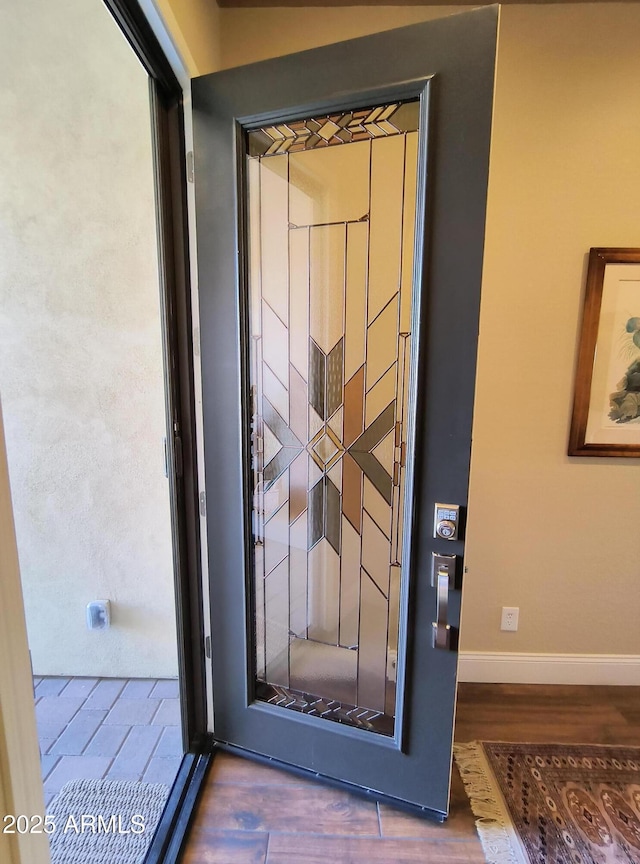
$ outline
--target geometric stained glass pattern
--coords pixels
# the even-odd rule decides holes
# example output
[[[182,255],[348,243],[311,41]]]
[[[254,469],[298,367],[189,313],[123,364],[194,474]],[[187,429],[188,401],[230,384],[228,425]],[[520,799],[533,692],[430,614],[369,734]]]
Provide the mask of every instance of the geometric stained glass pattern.
[[[393,735],[393,724],[388,717],[382,713],[360,708],[335,700],[331,700],[280,686],[262,684],[258,686],[259,698],[272,704],[338,722],[387,735]]]
[[[249,133],[248,173],[250,320],[252,359],[254,508],[253,512],[257,696],[280,706],[392,735],[395,715],[404,500],[417,160],[417,103],[400,103],[269,127]]]
[[[263,468],[264,491],[268,490],[305,448],[323,474],[309,491],[308,551],[325,537],[336,553],[340,555],[341,513],[340,493],[328,473],[345,454],[350,456],[388,504],[392,503],[393,478],[373,450],[394,429],[395,401],[386,406],[379,416],[347,446],[326,421],[343,405],[342,358],[342,339],[334,347],[327,357],[310,338],[310,368],[315,370],[309,379],[309,404],[323,424],[305,447],[275,410],[268,400],[264,399],[263,420],[280,446]],[[360,532],[359,510],[356,516],[352,510],[347,515],[356,531]],[[355,382],[361,370],[354,377]]]
[[[417,130],[418,124],[419,103],[415,102],[397,103],[329,115],[322,117],[277,124],[273,126],[253,131],[248,134],[249,156],[268,156],[341,144],[398,134]]]

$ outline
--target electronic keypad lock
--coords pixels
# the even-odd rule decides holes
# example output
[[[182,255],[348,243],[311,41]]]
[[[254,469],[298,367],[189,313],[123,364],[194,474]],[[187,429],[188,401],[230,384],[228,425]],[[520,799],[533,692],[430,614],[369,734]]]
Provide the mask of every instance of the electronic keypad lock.
[[[460,505],[436,503],[434,514],[434,538],[438,539],[453,540],[458,539],[460,523]]]

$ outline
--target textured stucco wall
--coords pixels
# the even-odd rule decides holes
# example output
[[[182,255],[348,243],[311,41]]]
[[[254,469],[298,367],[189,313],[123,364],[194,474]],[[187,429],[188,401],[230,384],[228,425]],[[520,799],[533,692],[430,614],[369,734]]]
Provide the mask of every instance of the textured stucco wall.
[[[147,77],[100,0],[25,0],[0,6],[0,382],[28,631],[35,674],[174,676],[177,670],[168,490],[163,463],[164,408],[151,147]],[[85,603],[104,596],[112,601],[113,627],[107,632],[86,631]]]

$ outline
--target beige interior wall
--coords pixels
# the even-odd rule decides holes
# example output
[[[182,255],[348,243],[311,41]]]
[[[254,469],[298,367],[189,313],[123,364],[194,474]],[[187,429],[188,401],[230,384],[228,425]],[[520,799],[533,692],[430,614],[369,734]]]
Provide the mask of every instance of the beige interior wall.
[[[0,665],[0,816],[2,828],[10,827],[4,821],[6,815],[44,815],[44,803],[29,654],[9,484],[1,409],[0,410],[0,657],[2,661]],[[28,833],[9,835],[0,830],[0,861],[4,864],[46,864],[50,860],[46,834]]]
[[[502,10],[488,217],[468,537],[462,648],[467,651],[619,654],[640,655],[640,597],[637,549],[640,467],[637,459],[568,459],[566,450],[587,251],[592,246],[640,246],[640,51],[640,5],[595,3],[576,5],[505,6]],[[222,9],[222,65],[228,67],[450,13],[452,7]],[[516,634],[499,631],[501,606],[520,606],[520,629]]]
[[[0,378],[27,623],[36,675],[176,676],[177,660],[168,483],[164,475],[163,443],[165,416],[148,84],[147,76],[100,0],[24,0],[18,4],[0,4]],[[103,597],[112,601],[113,625],[107,632],[87,631],[85,604]]]
[[[640,246],[640,8],[639,4],[504,7],[500,36],[472,468],[463,646],[467,650],[640,655],[640,591],[637,546],[640,497],[640,460],[566,457],[587,251],[593,246]],[[520,606],[520,628],[516,634],[499,632],[500,606]]]
[[[204,74],[221,68],[220,63],[221,39],[220,33],[221,23],[221,12],[215,0],[153,0],[174,40],[177,48],[192,77]]]
[[[366,7],[353,6],[349,7],[286,7],[221,9],[222,35],[221,68],[227,68],[299,51],[452,14],[465,7],[439,6],[396,6]],[[214,71],[216,67],[210,65],[207,71]]]

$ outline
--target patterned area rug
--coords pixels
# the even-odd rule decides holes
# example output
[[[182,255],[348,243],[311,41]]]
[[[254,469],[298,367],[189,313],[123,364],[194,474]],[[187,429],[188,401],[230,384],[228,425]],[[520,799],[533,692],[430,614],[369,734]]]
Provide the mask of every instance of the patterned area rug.
[[[475,742],[455,745],[454,754],[474,814],[488,864],[640,864],[640,748],[580,745],[529,744]]]
[[[123,781],[75,780],[66,784],[48,807],[46,829],[49,834],[52,864],[142,864],[168,797],[169,788],[165,785]]]

